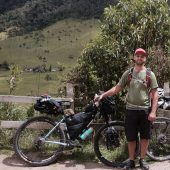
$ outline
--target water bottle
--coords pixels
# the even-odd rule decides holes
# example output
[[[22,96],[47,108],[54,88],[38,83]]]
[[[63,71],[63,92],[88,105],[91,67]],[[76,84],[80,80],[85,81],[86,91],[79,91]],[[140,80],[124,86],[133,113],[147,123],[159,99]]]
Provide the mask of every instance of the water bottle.
[[[84,133],[79,136],[82,140],[85,140],[87,136],[88,136],[93,132],[93,128],[91,127],[84,132]]]

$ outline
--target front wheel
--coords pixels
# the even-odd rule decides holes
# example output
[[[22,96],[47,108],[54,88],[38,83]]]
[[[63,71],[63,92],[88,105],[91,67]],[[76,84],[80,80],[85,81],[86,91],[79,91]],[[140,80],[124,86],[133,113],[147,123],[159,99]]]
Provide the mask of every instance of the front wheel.
[[[150,143],[148,149],[147,155],[152,159],[157,161],[161,161],[168,160],[170,159],[170,119],[168,118],[162,117],[158,117],[153,123],[152,127],[152,131]]]
[[[115,167],[123,165],[122,163],[128,158],[128,149],[126,140],[125,133],[124,123],[115,121],[105,125],[100,128],[97,133],[94,140],[94,150],[96,155],[101,162],[109,166]]]
[[[59,126],[51,133],[49,135],[47,138],[44,138],[47,134],[56,124],[51,118],[42,116],[40,117],[35,117],[31,119],[30,119],[24,123],[18,128],[14,137],[13,146],[14,144],[14,149],[16,153],[21,159],[30,164],[33,166],[44,166],[49,164],[55,161],[58,157],[64,148],[64,146],[57,144],[55,144],[55,141],[59,142],[63,142],[65,141],[65,137],[63,132]]]

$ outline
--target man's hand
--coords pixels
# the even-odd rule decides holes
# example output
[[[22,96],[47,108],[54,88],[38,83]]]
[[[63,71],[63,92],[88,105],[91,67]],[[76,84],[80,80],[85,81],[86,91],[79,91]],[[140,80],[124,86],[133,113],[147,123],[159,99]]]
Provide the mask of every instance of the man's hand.
[[[148,117],[148,120],[152,122],[156,120],[156,113],[152,112],[151,112]]]
[[[100,102],[101,99],[103,99],[103,97],[104,96],[95,94],[94,99],[94,101],[96,101]]]
[[[95,94],[94,99],[95,104],[98,108],[100,101],[101,100],[103,99],[103,95],[99,95]]]

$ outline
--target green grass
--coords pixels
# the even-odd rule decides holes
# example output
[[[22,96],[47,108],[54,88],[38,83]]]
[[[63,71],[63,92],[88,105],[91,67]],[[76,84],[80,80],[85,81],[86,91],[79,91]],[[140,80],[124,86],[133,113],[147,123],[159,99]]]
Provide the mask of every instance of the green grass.
[[[61,88],[64,83],[64,76],[66,72],[63,73],[61,72],[40,73],[26,73],[26,72],[21,75],[21,80],[18,84],[16,88],[13,93],[15,95],[31,95],[36,96],[34,95],[48,94],[54,96],[58,93],[58,89],[60,86]],[[9,86],[7,82],[9,72],[5,72],[5,74],[1,75],[2,71],[0,73],[0,94],[3,94],[8,95],[9,93]],[[45,80],[45,77],[48,73],[52,78],[53,79],[49,81]]]
[[[11,64],[17,64],[23,67],[27,66],[32,67],[43,64],[42,60],[39,59],[40,56],[47,59],[46,65],[48,69],[50,65],[54,68],[59,63],[65,67],[65,71],[61,72],[43,73],[39,75],[38,73],[23,73],[22,80],[16,89],[14,94],[19,95],[38,95],[44,93],[48,93],[51,95],[56,95],[58,88],[62,86],[66,74],[76,65],[77,59],[88,42],[92,40],[99,32],[99,25],[98,21],[94,19],[87,20],[65,19],[67,20],[60,21],[40,31],[36,31],[29,34],[23,36],[11,37],[4,40],[0,40],[0,63],[6,61]],[[0,71],[0,94],[9,94],[9,88],[6,81],[10,73],[6,71]],[[53,81],[48,81],[44,80],[45,74],[49,74],[53,77]]]

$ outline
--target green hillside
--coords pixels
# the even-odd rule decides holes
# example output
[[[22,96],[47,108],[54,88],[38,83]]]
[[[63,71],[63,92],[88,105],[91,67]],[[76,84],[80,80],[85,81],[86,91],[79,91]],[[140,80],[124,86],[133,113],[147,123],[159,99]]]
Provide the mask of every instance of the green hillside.
[[[40,31],[36,31],[29,34],[23,36],[11,37],[7,39],[0,42],[0,64],[5,60],[10,63],[16,63],[22,66],[28,65],[30,66],[35,65],[39,62],[38,57],[41,56],[47,58],[47,64],[50,64],[54,65],[58,62],[64,63],[68,66],[72,66],[75,62],[76,58],[80,55],[81,50],[84,48],[85,44],[95,37],[98,31],[98,21],[93,19],[89,20],[84,20],[84,21],[72,19],[68,19],[66,20],[60,21]]]
[[[44,29],[27,34],[23,36],[10,37],[6,39],[0,41],[0,63],[3,63],[5,61],[10,64],[17,64],[25,68],[31,68],[44,64],[40,58],[47,58],[45,64],[48,69],[51,65],[53,69],[56,69],[59,65],[65,68],[64,71],[60,71],[44,73],[23,73],[22,80],[15,92],[15,94],[20,95],[26,95],[30,94],[33,95],[40,94],[46,92],[52,95],[56,94],[57,88],[61,85],[64,78],[68,71],[75,66],[77,58],[80,56],[81,52],[87,43],[95,37],[99,31],[99,22],[95,19],[86,20],[70,19],[65,19],[54,24]],[[9,90],[6,80],[9,73],[6,71],[1,71],[0,78],[0,94],[8,94]],[[43,78],[48,74],[53,78],[49,81],[47,81]]]

